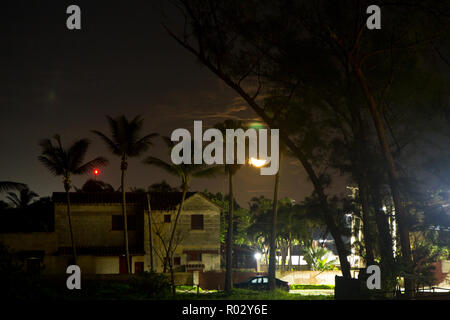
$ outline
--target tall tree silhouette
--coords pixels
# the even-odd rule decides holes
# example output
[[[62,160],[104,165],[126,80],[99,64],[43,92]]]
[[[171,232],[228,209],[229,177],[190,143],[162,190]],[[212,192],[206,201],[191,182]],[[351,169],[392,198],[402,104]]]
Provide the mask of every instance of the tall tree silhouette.
[[[158,134],[152,133],[140,136],[143,125],[143,120],[139,115],[130,121],[123,115],[115,118],[107,116],[111,136],[109,137],[105,134],[96,130],[92,130],[92,132],[99,136],[113,154],[121,158],[121,163],[120,167],[121,171],[121,187],[120,187],[122,194],[122,210],[124,225],[124,245],[126,257],[127,270],[130,275],[131,272],[128,238],[128,231],[126,207],[125,178],[128,167],[128,159],[134,157],[140,157],[152,144],[151,140]]]
[[[145,158],[144,163],[145,164],[157,167],[172,175],[179,177],[181,181],[181,186],[182,192],[181,199],[172,228],[166,250],[166,259],[164,259],[164,272],[167,272],[167,267],[169,267],[171,274],[173,295],[175,296],[175,289],[173,273],[173,265],[172,258],[174,249],[174,239],[178,221],[182,210],[189,187],[192,178],[209,177],[215,176],[219,171],[219,166],[208,166],[204,164],[194,164],[194,161],[191,161],[191,164],[186,164],[182,163],[177,165],[171,162],[167,162],[159,158],[150,156],[150,157]],[[168,148],[170,153],[175,144],[167,137],[162,137]]]
[[[60,135],[53,135],[53,141],[50,139],[42,139],[39,144],[42,150],[41,154],[38,158],[41,163],[54,175],[63,177],[63,183],[66,194],[68,220],[72,249],[73,263],[76,264],[76,249],[72,226],[70,202],[71,177],[73,175],[80,175],[85,174],[97,167],[108,165],[108,160],[103,157],[98,157],[83,164],[90,142],[88,139],[82,139],[75,141],[67,150],[62,144]]]
[[[225,164],[225,171],[228,176],[229,190],[229,208],[227,220],[228,220],[228,224],[226,242],[226,265],[225,286],[224,284],[225,291],[230,292],[233,287],[232,272],[232,261],[233,257],[232,253],[234,240],[233,230],[234,218],[234,201],[233,178],[236,173],[242,166],[235,161],[234,160],[234,164]],[[222,134],[226,137],[226,133],[227,129],[245,129],[245,126],[242,121],[228,119],[221,123],[216,124],[215,127],[222,132]],[[236,158],[236,150],[234,150],[234,154]],[[224,140],[224,145],[226,144],[226,140]]]

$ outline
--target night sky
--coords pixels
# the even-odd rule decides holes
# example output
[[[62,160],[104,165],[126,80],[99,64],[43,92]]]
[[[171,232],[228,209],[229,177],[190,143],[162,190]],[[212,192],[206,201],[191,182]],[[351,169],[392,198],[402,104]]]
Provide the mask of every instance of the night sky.
[[[52,176],[37,160],[40,151],[38,140],[60,133],[65,144],[84,137],[91,139],[92,143],[86,161],[102,154],[110,160],[110,165],[103,169],[99,179],[118,187],[120,179],[119,159],[108,152],[102,142],[89,131],[93,129],[109,132],[105,115],[117,116],[124,113],[129,119],[139,114],[145,118],[145,133],[155,132],[169,136],[175,128],[193,128],[193,120],[203,120],[205,127],[230,118],[248,121],[257,119],[256,115],[239,97],[170,38],[162,27],[158,1],[134,1],[130,2],[82,1],[8,1],[8,5],[2,2],[0,37],[2,43],[0,83],[0,180],[11,180],[25,183],[41,196],[48,196],[54,191],[63,191],[62,178]],[[236,199],[244,207],[250,198],[262,194],[272,198],[274,176],[260,176],[258,169],[244,168],[235,177]],[[299,201],[311,193],[312,187],[297,159],[285,159],[282,165],[280,197],[289,196]],[[132,159],[129,164],[127,186],[144,187],[164,179],[175,186],[179,185],[178,180],[155,168],[142,165],[140,159]],[[224,175],[217,178],[193,180],[191,190],[227,191],[227,179]],[[82,31],[71,31],[66,28],[66,7],[71,4],[80,5],[82,12]],[[146,155],[168,158],[167,152],[159,139]],[[72,179],[75,186],[80,187],[88,177],[83,175]]]

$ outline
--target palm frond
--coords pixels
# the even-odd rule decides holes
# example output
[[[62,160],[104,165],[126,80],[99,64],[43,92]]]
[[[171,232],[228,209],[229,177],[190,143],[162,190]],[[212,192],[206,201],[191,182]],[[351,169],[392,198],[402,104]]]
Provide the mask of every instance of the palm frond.
[[[109,162],[106,158],[102,157],[98,157],[94,159],[73,170],[73,173],[78,175],[79,174],[85,174],[92,170],[96,168],[105,166],[109,164]]]
[[[118,155],[122,155],[122,153],[117,144],[112,140],[104,134],[101,132],[96,130],[92,130],[90,131],[94,133],[97,135],[102,139],[113,154]],[[113,136],[115,135],[113,132]]]
[[[171,174],[176,176],[180,176],[180,168],[177,166],[167,162],[155,157],[150,156],[145,159],[144,159],[143,163],[146,164],[150,165],[155,166]]]
[[[64,173],[64,169],[60,163],[58,163],[52,159],[42,155],[38,157],[38,159],[52,174],[56,176],[65,174]]]
[[[20,201],[18,197],[15,193],[11,192],[9,192],[8,191],[6,199],[7,198],[15,207],[20,207]]]
[[[0,192],[3,192],[11,190],[19,190],[27,187],[25,184],[16,182],[8,181],[0,181]]]
[[[67,152],[68,165],[68,169],[71,171],[75,171],[82,163],[85,156],[87,152],[87,150],[91,142],[87,139],[82,139],[77,141],[73,144],[72,145]]]
[[[120,117],[114,118],[107,116],[111,133],[110,137],[96,130],[91,131],[98,135],[107,145],[113,154],[121,156],[125,154],[130,157],[138,156],[148,149],[152,144],[150,140],[158,134],[153,133],[146,135],[143,137],[138,137],[143,126],[143,120],[139,115],[130,121],[123,114]]]
[[[170,152],[174,146],[175,145],[173,141],[168,137],[166,136],[161,136],[162,139],[164,143],[165,143],[169,150],[169,154]]]
[[[134,143],[133,144],[132,148],[131,148],[129,156],[138,156],[144,152],[151,146],[153,145],[153,144],[151,140],[159,134],[156,133],[152,133],[143,137]]]
[[[223,167],[221,166],[215,166],[207,167],[196,165],[191,165],[193,166],[197,166],[196,168],[194,167],[194,169],[191,174],[194,177],[200,178],[205,177],[213,177],[219,174],[223,173]]]

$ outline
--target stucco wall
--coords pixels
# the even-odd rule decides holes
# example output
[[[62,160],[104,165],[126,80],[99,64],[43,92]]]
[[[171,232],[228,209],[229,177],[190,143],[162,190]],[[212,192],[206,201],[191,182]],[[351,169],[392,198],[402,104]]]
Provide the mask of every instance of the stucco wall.
[[[112,215],[121,215],[121,204],[92,204],[86,205],[72,204],[71,209],[72,224],[74,236],[77,246],[123,246],[123,231],[116,231],[112,230]],[[64,247],[70,246],[70,233],[68,225],[67,208],[65,204],[55,204],[55,230],[58,236],[59,246]],[[128,231],[130,247],[136,244],[136,231]],[[127,205],[127,215],[134,215],[138,213],[138,207],[131,205]]]
[[[1,242],[12,250],[14,251],[33,250],[38,250],[43,251],[46,253],[54,253],[57,249],[57,235],[53,232],[33,232],[31,233],[4,233],[0,234],[0,242]]]
[[[341,276],[343,272],[339,271],[322,271],[324,272],[318,271],[277,271],[275,276],[281,280],[286,281],[290,284],[296,284],[319,285],[335,285],[335,275]]]

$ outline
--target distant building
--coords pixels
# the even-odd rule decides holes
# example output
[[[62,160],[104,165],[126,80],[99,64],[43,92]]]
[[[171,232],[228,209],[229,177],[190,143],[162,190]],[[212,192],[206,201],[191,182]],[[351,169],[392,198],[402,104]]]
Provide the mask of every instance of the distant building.
[[[121,193],[79,193],[70,193],[72,223],[77,252],[77,263],[83,272],[89,274],[109,274],[126,273],[126,263],[123,230],[123,218],[121,208]],[[177,226],[174,243],[176,247],[173,263],[177,271],[203,270],[201,271],[220,270],[220,208],[200,193],[188,193]],[[0,241],[14,251],[22,256],[29,270],[35,270],[38,264],[44,268],[43,272],[49,274],[64,273],[72,254],[65,193],[53,193],[54,213],[54,232],[0,233]],[[136,273],[150,270],[150,236],[147,193],[126,193],[129,248],[131,259],[132,272]],[[167,244],[181,198],[181,192],[151,192],[150,197],[151,210],[154,266],[156,271],[162,272],[163,241]]]

